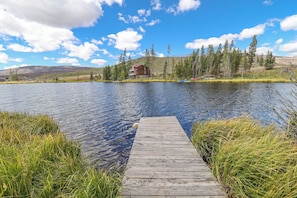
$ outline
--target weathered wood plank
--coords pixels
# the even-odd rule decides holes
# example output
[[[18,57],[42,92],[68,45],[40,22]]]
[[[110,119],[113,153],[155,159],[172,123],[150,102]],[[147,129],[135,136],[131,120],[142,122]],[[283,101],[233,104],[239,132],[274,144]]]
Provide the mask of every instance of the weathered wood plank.
[[[210,197],[224,197],[224,194],[207,166],[198,154],[174,115],[169,117],[161,117],[141,118],[134,141],[127,166],[123,180],[121,193],[122,197]]]

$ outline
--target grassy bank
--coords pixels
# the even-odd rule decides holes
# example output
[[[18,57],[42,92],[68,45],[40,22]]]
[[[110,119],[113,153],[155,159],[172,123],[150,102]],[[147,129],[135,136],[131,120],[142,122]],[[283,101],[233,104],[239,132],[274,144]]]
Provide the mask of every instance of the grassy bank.
[[[14,113],[0,112],[0,197],[116,197],[120,186],[120,176],[116,173],[110,173],[92,168],[88,168],[81,155],[79,145],[66,140],[65,136],[61,133],[56,123],[50,117],[40,115],[36,116],[31,116],[24,113]]]
[[[198,123],[194,125],[192,139],[193,143],[201,155],[211,168],[214,175],[225,189],[229,197],[297,197],[297,145],[283,133],[279,133],[273,126],[263,127],[255,121],[245,117],[241,117],[223,121],[210,121],[202,124]]]

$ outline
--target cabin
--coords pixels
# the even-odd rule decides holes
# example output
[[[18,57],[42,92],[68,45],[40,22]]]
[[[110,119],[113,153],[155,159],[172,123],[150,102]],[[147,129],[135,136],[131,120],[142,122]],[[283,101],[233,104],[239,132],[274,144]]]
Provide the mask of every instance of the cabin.
[[[150,71],[148,67],[144,65],[134,65],[129,71],[129,78],[141,78],[150,77]]]

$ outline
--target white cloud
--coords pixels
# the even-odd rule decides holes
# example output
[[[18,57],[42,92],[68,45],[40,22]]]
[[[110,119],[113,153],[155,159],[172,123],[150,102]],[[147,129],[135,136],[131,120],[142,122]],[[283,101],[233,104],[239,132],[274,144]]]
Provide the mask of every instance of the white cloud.
[[[280,45],[279,49],[281,52],[285,52],[289,55],[287,56],[293,56],[297,55],[297,40],[296,40],[283,44]]]
[[[62,4],[60,0],[43,1],[37,0],[30,0],[29,4],[27,0],[8,1],[2,1],[0,4],[2,8],[16,17],[22,19],[26,21],[30,21],[49,26],[54,27],[64,28],[83,27],[88,27],[94,25],[99,17],[103,16],[103,13],[101,5],[105,3],[109,5],[109,6],[115,3],[117,3],[122,6],[123,0],[63,0]]]
[[[122,50],[135,50],[140,47],[140,43],[138,42],[142,39],[142,35],[138,34],[138,32],[130,28],[129,28],[125,30],[117,33],[118,34],[112,34],[108,35],[109,41],[109,45],[114,45],[115,47],[116,48]]]
[[[90,63],[98,65],[99,67],[103,66],[108,62],[106,60],[102,59],[94,59],[90,61],[92,62]]]
[[[208,45],[213,45],[215,47],[219,46],[219,44],[223,44],[228,40],[229,42],[237,38],[238,38],[238,34],[226,34],[219,37],[213,37],[205,39],[197,39],[192,42],[187,43],[185,46],[186,48],[193,49],[197,49],[202,47],[202,44],[204,47],[208,47]]]
[[[46,57],[46,55],[43,59],[47,61],[55,61],[55,58]]]
[[[147,17],[151,15],[151,10],[149,10],[141,9],[137,11],[138,15],[141,16],[146,16]]]
[[[103,42],[100,40],[92,39],[91,42],[92,43],[96,45],[103,45]]]
[[[277,45],[282,43],[283,41],[283,39],[281,38],[279,39],[276,41],[275,40],[275,44],[277,44]]]
[[[11,69],[13,69],[23,67],[30,66],[30,64],[23,64],[19,65],[15,65],[9,66],[4,66],[4,70]]]
[[[32,48],[25,46],[15,43],[13,44],[11,44],[7,46],[7,48],[13,51],[20,52],[32,52],[33,50]]]
[[[162,3],[161,5],[160,0],[152,0],[151,3],[151,5],[154,7],[151,9],[156,10],[161,10],[162,6]]]
[[[71,58],[68,57],[64,58],[58,58],[57,61],[58,64],[68,64],[75,65],[79,65],[79,61],[75,58]]]
[[[50,51],[55,50],[59,48],[61,43],[66,40],[70,40],[74,39],[73,33],[68,29],[52,27],[34,22],[29,21],[24,19],[18,18],[8,12],[4,11],[5,10],[0,10],[0,35],[15,37],[19,38],[25,41],[29,46],[16,45],[12,44],[10,47],[10,49],[18,51],[29,52],[33,51],[34,52],[39,52]]]
[[[120,4],[118,5],[122,5],[123,4],[123,0],[101,0],[101,2],[103,2],[109,5],[110,6],[115,3]]]
[[[100,49],[96,46],[96,45],[92,43],[86,42],[84,44],[80,45],[75,45],[71,42],[67,42],[63,43],[64,48],[69,51],[68,56],[81,58],[82,59],[86,61],[97,51]]]
[[[0,44],[0,51],[5,51],[5,47],[4,49],[2,44]]]
[[[38,52],[53,51],[61,48],[62,43],[77,40],[70,29],[70,28],[79,27],[88,27],[94,25],[99,17],[101,17],[103,13],[101,5],[106,4],[111,5],[115,3],[122,5],[123,0],[64,0],[62,4],[60,0],[43,1],[37,0],[31,0],[29,4],[27,0],[19,0],[17,1],[0,1],[0,37],[8,39],[18,39],[23,43],[14,44],[10,44],[8,49],[20,52]]]
[[[143,33],[145,32],[145,29],[141,26],[139,26],[139,31]]]
[[[197,9],[200,5],[200,3],[201,5],[200,0],[180,0],[178,6],[178,10],[179,12],[183,12],[191,10],[193,10]]]
[[[230,34],[225,34],[219,37],[213,37],[205,39],[197,39],[192,42],[190,42],[186,43],[185,47],[191,49],[197,49],[202,47],[202,45],[205,47],[209,46],[207,45],[212,45],[215,47],[216,47],[220,44],[224,44],[227,39],[230,43],[230,41],[238,39],[241,40],[251,38],[255,35],[259,35],[263,34],[265,30],[266,24],[262,24],[255,26],[255,27],[243,29],[239,34],[234,34],[228,33]]]
[[[23,59],[21,58],[9,58],[9,61],[16,62],[20,62],[18,63],[23,62]]]
[[[256,26],[255,27],[243,29],[239,35],[239,39],[241,40],[253,37],[255,35],[260,35],[264,33],[266,26],[265,24],[260,24]]]
[[[156,19],[154,20],[153,20],[150,22],[145,25],[147,26],[154,26],[156,24],[161,22],[160,19]]]
[[[156,52],[156,56],[159,57],[164,57],[166,56],[162,53]]]
[[[141,18],[138,16],[134,16],[128,15],[128,17],[129,21],[133,23],[137,23],[146,21],[146,18]]]
[[[296,30],[297,32],[297,15],[293,15],[288,17],[287,17],[283,20],[280,22],[280,26],[283,31]]]
[[[267,51],[272,52],[273,52],[273,48],[272,48],[265,46],[261,46],[263,47],[258,47],[256,50],[256,54],[260,55],[264,54],[262,55],[265,55],[269,52]]]
[[[0,63],[7,63],[9,58],[7,54],[2,52],[0,52]]]
[[[272,5],[273,3],[273,1],[271,0],[264,0],[263,3],[264,5],[269,6],[267,5]]]
[[[128,21],[124,18],[122,13],[118,13],[118,20],[125,22],[123,23],[128,23]]]

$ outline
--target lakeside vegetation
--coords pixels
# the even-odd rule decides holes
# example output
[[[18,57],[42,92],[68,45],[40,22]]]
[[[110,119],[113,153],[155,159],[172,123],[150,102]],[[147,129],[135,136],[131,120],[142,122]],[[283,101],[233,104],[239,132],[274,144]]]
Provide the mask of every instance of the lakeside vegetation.
[[[292,138],[292,132],[296,134],[296,131],[288,130],[289,134],[285,132],[280,132],[273,126],[261,126],[258,122],[247,117],[240,117],[227,120],[215,120],[202,123],[196,123],[193,127],[193,131],[192,140],[194,145],[204,160],[207,162],[213,173],[227,193],[228,197],[297,197],[297,147],[296,140]]]
[[[121,182],[121,176],[116,172],[108,172],[104,170],[98,170],[88,166],[81,154],[80,148],[78,144],[67,140],[65,136],[60,131],[58,126],[52,119],[47,116],[40,115],[32,116],[25,113],[16,113],[0,112],[0,197],[117,197]]]

